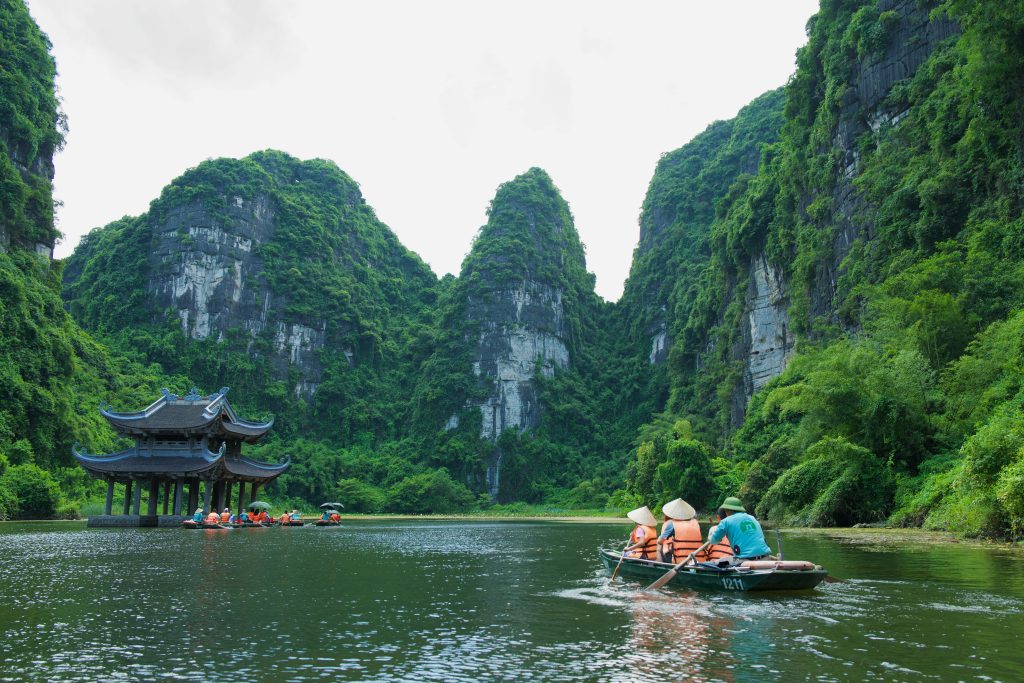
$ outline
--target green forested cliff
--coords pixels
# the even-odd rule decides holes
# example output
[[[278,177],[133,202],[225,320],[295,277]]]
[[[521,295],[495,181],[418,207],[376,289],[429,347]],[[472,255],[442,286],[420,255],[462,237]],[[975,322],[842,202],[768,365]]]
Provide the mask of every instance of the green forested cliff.
[[[127,217],[90,233],[63,267],[63,302],[84,333],[60,307],[60,268],[44,255],[54,236],[48,159],[62,138],[46,41],[21,4],[5,0],[0,140],[4,195],[0,379],[10,399],[0,411],[0,483],[0,506],[15,513],[37,492],[68,509],[92,495],[83,475],[64,468],[71,439],[100,451],[113,443],[94,410],[101,398],[131,409],[149,401],[158,385],[233,386],[233,399],[248,415],[276,414],[275,437],[261,449],[268,461],[291,454],[295,466],[269,492],[285,500],[340,498],[356,511],[455,511],[516,501],[562,508],[620,508],[682,495],[705,510],[722,495],[738,493],[763,516],[785,523],[819,525],[879,522],[946,528],[973,535],[1019,535],[1024,525],[1024,181],[1024,6],[1016,1],[822,0],[791,80],[659,160],[643,206],[638,246],[622,300],[613,304],[598,299],[568,204],[546,172],[534,168],[499,187],[458,277],[437,278],[378,221],[353,180],[329,161],[300,161],[275,150],[205,162],[173,181],[143,216]]]

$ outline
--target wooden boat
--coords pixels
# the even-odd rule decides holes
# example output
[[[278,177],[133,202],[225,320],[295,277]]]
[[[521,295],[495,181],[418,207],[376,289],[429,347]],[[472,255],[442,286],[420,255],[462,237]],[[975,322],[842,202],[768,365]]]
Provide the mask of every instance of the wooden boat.
[[[189,529],[228,529],[232,528],[230,525],[210,524],[203,522],[198,523],[192,520],[186,520],[182,522],[182,527]]]
[[[337,521],[325,520],[320,519],[315,521],[314,525],[320,527],[327,526],[340,526],[340,522]]]
[[[306,525],[304,521],[289,521],[282,523],[280,522],[276,523],[280,526],[299,527]]]
[[[680,569],[668,585],[696,589],[740,591],[762,591],[807,590],[814,588],[828,575],[822,567],[806,562],[760,562],[755,565],[762,568],[740,567],[721,568],[709,563],[700,563]],[[637,579],[650,583],[660,578],[675,566],[669,563],[627,557],[623,559],[619,571],[620,576]],[[608,572],[613,572],[621,557],[621,552],[601,548],[600,557]],[[768,564],[779,565],[767,568]]]

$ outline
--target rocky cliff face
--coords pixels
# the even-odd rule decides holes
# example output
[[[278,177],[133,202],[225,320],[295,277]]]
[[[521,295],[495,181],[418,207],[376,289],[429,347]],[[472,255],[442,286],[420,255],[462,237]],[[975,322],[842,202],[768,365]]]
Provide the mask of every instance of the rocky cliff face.
[[[495,442],[507,428],[521,432],[538,426],[542,411],[537,392],[537,376],[551,377],[556,370],[570,367],[573,319],[578,313],[581,292],[593,286],[586,273],[583,252],[567,206],[544,171],[535,168],[501,186],[489,209],[489,222],[481,230],[459,276],[464,314],[471,331],[472,373],[486,389],[486,399],[469,401],[482,415],[480,437]],[[487,485],[493,498],[498,495],[501,461],[501,450],[497,447],[487,469]],[[448,427],[457,425],[454,415]]]
[[[883,48],[871,52],[853,66],[832,143],[837,154],[841,171],[831,195],[833,210],[831,223],[834,227],[831,258],[819,264],[811,299],[811,315],[831,318],[834,313],[834,298],[843,260],[856,240],[862,235],[872,238],[872,224],[861,217],[864,205],[854,186],[859,164],[858,139],[869,130],[876,133],[884,126],[897,126],[908,111],[899,101],[887,101],[893,85],[912,76],[940,44],[959,33],[957,25],[942,13],[931,17],[931,7],[916,0],[880,0],[878,6],[886,32]]]
[[[906,113],[904,107],[887,99],[894,84],[913,75],[917,69],[942,42],[958,33],[957,25],[943,15],[931,17],[929,8],[914,0],[882,0],[877,6],[887,33],[881,49],[873,51],[853,66],[832,142],[841,169],[831,193],[832,214],[828,222],[833,231],[831,256],[816,265],[815,285],[811,289],[809,314],[813,318],[822,317],[835,321],[835,296],[843,261],[855,240],[864,234],[869,240],[873,232],[871,222],[864,219],[863,202],[855,188],[859,160],[858,141],[868,131],[877,132],[881,126],[897,126]],[[733,401],[733,424],[742,422],[742,410],[753,393],[784,370],[795,340],[788,312],[788,288],[782,264],[773,264],[762,249],[751,258],[743,329],[733,357],[743,362],[744,374]],[[807,196],[804,205],[813,200]]]
[[[289,301],[287,295],[273,291],[267,280],[260,246],[272,244],[278,220],[272,197],[264,192],[249,197],[225,196],[223,213],[215,217],[202,201],[172,207],[153,231],[153,248],[149,255],[147,289],[155,308],[162,311],[171,310],[180,322],[183,333],[193,339],[222,341],[234,330],[243,333],[249,353],[259,353],[254,347],[259,339],[269,342],[271,358],[278,376],[286,377],[290,365],[302,371],[293,389],[298,397],[311,398],[320,382],[322,370],[318,355],[327,341],[328,320],[318,316],[305,316],[299,321],[288,320],[286,311]],[[351,357],[352,348],[343,351]]]

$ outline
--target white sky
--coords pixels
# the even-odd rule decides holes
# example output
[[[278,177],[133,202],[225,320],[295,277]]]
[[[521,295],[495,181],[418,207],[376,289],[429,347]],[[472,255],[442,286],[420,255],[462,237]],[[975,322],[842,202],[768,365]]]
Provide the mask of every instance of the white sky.
[[[353,177],[380,218],[439,274],[457,272],[498,185],[535,165],[547,169],[571,207],[602,297],[618,299],[638,237],[639,210],[659,156],[682,145],[716,119],[729,118],[754,97],[785,82],[794,70],[794,51],[805,42],[804,24],[817,8],[817,0],[644,1],[384,2],[216,0],[29,0],[31,12],[54,44],[60,92],[70,125],[66,148],[56,159],[55,193],[63,203],[57,225],[65,235],[55,254],[66,257],[85,232],[123,216],[141,214],[173,178],[205,159],[277,148],[301,158],[328,158]]]

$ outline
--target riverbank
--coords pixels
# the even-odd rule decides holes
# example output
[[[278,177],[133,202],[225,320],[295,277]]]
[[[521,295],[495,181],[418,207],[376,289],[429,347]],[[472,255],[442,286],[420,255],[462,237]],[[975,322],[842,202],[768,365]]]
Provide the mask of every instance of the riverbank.
[[[1018,541],[971,538],[960,537],[951,532],[930,530],[915,528],[873,528],[795,527],[780,529],[788,535],[826,537],[840,542],[856,545],[870,545],[888,549],[898,546],[928,546],[957,544],[967,546],[1011,550],[1024,556],[1024,542]]]

